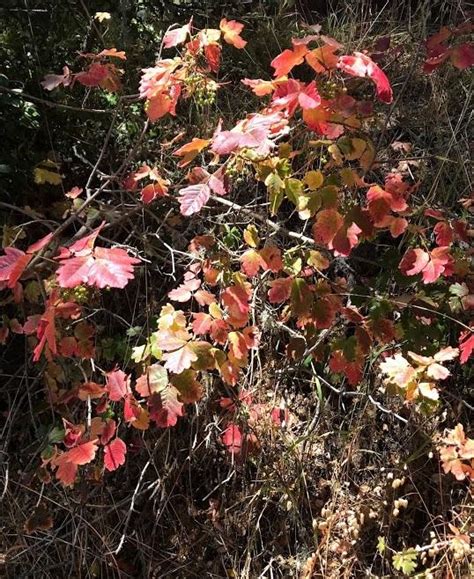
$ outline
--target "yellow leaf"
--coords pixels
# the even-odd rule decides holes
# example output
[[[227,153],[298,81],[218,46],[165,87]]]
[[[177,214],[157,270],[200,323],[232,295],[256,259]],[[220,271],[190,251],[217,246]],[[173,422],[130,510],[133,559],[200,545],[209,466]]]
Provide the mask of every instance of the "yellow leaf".
[[[324,181],[324,177],[321,171],[317,170],[318,171],[314,170],[307,172],[304,178],[304,183],[308,186],[310,190],[314,190],[318,189],[322,185]]]
[[[253,225],[250,225],[244,230],[243,237],[245,241],[250,247],[255,248],[257,247],[260,241],[257,228]]]
[[[368,141],[366,143],[367,147],[366,149],[359,159],[359,163],[361,167],[364,171],[368,171],[372,165],[375,159],[375,150],[373,144]]]
[[[39,184],[43,184],[48,183],[54,185],[60,185],[63,177],[56,171],[59,169],[59,165],[53,161],[49,160],[45,160],[40,163],[34,170],[34,179],[35,183]]]
[[[328,147],[328,151],[331,155],[333,159],[336,166],[342,166],[343,162],[343,156],[341,151],[337,145],[333,144]]]
[[[368,144],[366,140],[359,138],[352,138],[351,141],[352,151],[345,153],[346,160],[350,161],[360,159],[363,154],[368,148]]]

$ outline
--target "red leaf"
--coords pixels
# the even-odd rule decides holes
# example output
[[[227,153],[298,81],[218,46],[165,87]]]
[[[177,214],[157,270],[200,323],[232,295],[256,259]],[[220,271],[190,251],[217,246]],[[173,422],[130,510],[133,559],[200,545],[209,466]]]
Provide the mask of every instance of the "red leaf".
[[[75,78],[78,82],[85,86],[93,87],[98,86],[108,77],[109,73],[109,65],[97,63],[92,63],[88,69],[84,71],[77,74]]]
[[[58,463],[59,464],[55,474],[57,479],[62,482],[62,484],[66,486],[70,486],[74,484],[77,474],[78,469],[77,465],[71,462],[63,461]]]
[[[131,393],[130,384],[130,377],[121,370],[115,370],[106,374],[107,385],[107,389],[109,394],[109,399],[112,401],[119,401],[124,398]]]
[[[230,424],[221,436],[221,439],[228,452],[234,455],[240,454],[242,449],[243,439],[242,433],[239,427],[234,424]]]
[[[341,350],[338,350],[333,353],[328,365],[332,371],[336,373],[343,373],[347,378],[350,385],[355,386],[360,383],[363,377],[363,363],[360,361],[348,361]]]
[[[87,283],[89,271],[94,262],[93,256],[89,255],[84,256],[78,256],[63,260],[56,273],[59,286],[65,288],[73,288],[84,283]]]
[[[248,79],[246,78],[241,80],[243,84],[251,88],[255,95],[260,96],[264,96],[272,93],[275,89],[275,85],[272,81],[268,81],[260,79]]]
[[[360,77],[369,77],[375,83],[377,95],[381,101],[390,104],[393,100],[393,95],[389,80],[385,74],[375,62],[371,58],[364,54],[359,52],[354,52],[354,56],[341,56],[338,62],[338,68],[353,76]]]
[[[472,355],[474,348],[474,333],[472,330],[471,332],[466,330],[466,331],[461,333],[459,339],[460,363],[465,364],[469,359]]]
[[[103,421],[100,430],[99,428],[100,440],[101,444],[104,445],[108,444],[115,434],[117,429],[117,425],[114,419],[108,419],[105,423]],[[92,437],[92,432],[91,435]]]
[[[116,438],[104,448],[104,465],[107,471],[113,471],[125,463],[125,457],[127,452],[127,448],[124,442],[120,438]]]
[[[58,281],[60,286],[66,288],[72,288],[83,283],[100,288],[109,287],[123,288],[134,277],[133,266],[141,260],[128,256],[126,251],[120,248],[109,248],[97,247],[92,251],[89,246],[95,239],[88,236],[67,249],[63,248],[57,259],[62,260],[57,272]],[[70,257],[71,253],[78,253],[82,254]],[[88,244],[84,247],[86,239]]]
[[[376,186],[369,189],[367,196],[369,201],[368,206],[368,210],[375,224],[378,225],[390,211],[390,201],[391,197],[390,194],[384,191],[380,187]],[[371,196],[369,199],[369,193]]]
[[[177,423],[178,417],[183,416],[184,412],[182,403],[178,401],[179,392],[174,386],[170,385],[159,393],[154,395],[149,399],[150,409],[150,419],[154,420],[158,426],[164,428],[173,426]]]
[[[391,217],[390,219],[389,226],[390,232],[393,238],[395,238],[401,235],[405,232],[408,227],[408,222],[405,218]]]
[[[306,63],[310,66],[318,73],[322,74],[332,69],[336,68],[339,58],[334,53],[340,49],[342,45],[336,44],[337,45],[325,44],[324,46],[314,49],[306,55]]]
[[[211,192],[210,186],[202,182],[197,184],[189,185],[179,191],[180,198],[179,199],[181,215],[189,216],[200,211],[209,199]]]
[[[7,287],[14,288],[32,257],[21,250],[11,247],[6,247],[4,256],[0,257],[0,281],[7,281]]]
[[[342,226],[344,222],[344,218],[334,209],[326,209],[321,211],[317,214],[316,221],[313,227],[313,235],[316,242],[326,245],[332,244],[331,243],[338,231]]]
[[[167,195],[168,189],[167,184],[169,183],[161,178],[159,181],[146,185],[141,191],[141,199],[143,203],[148,204],[158,197],[163,197]]]
[[[211,327],[213,322],[213,318],[208,314],[202,312],[198,313],[193,313],[194,320],[192,324],[193,332],[197,335],[204,335],[210,332]]]
[[[154,122],[169,113],[173,110],[173,101],[167,93],[163,92],[156,95],[147,101],[146,108],[146,113],[150,121]]]
[[[104,49],[96,55],[83,55],[86,56],[91,56],[98,59],[106,57],[111,57],[118,58],[121,60],[126,60],[126,53],[123,51],[119,51],[115,48],[113,47],[109,49]]]
[[[474,43],[465,43],[452,48],[450,52],[450,58],[453,65],[458,69],[463,70],[470,67],[474,65]]]
[[[220,64],[221,53],[221,49],[220,45],[213,43],[209,43],[204,48],[204,54],[207,62],[211,70],[216,73],[218,72]]]
[[[256,275],[263,266],[263,261],[258,251],[254,249],[249,249],[240,257],[240,261],[242,265],[242,269],[248,277],[252,277]]]
[[[37,332],[37,336],[40,341],[34,350],[34,354],[33,361],[38,361],[46,345],[47,345],[46,356],[48,359],[57,354],[55,319],[55,312],[53,307],[46,309],[38,324]]]
[[[299,81],[293,79],[289,79],[284,82],[279,82],[274,94],[272,102],[272,107],[287,108],[289,116],[293,115],[298,105],[304,110],[314,109],[320,106],[321,102],[321,98],[318,92],[314,81],[307,85]]]
[[[268,298],[271,304],[282,303],[288,300],[290,296],[293,279],[290,277],[285,278],[278,278],[270,282],[270,288],[271,288],[268,292]]]
[[[449,246],[453,241],[453,231],[449,223],[445,221],[439,221],[435,226],[433,230],[436,238],[436,242],[438,246]]]
[[[260,255],[263,263],[262,268],[265,271],[269,270],[274,273],[278,273],[282,269],[283,265],[280,249],[273,245],[268,245],[260,250]]]
[[[100,288],[108,287],[121,288],[125,287],[130,279],[134,279],[133,265],[139,263],[138,259],[129,257],[126,251],[120,248],[108,248],[96,247],[94,251],[94,256],[95,260],[88,274],[88,284]]]
[[[423,271],[429,261],[429,254],[420,248],[411,249],[406,252],[399,265],[399,268],[405,275],[410,276],[416,275]]]
[[[354,223],[348,227],[346,223],[339,229],[331,243],[327,245],[330,249],[334,249],[334,254],[337,255],[348,256],[353,248],[358,244],[359,238],[359,234],[361,233],[361,229]]]
[[[184,158],[178,163],[178,166],[183,167],[187,165],[203,150],[209,145],[210,139],[193,138],[192,141],[187,143],[175,151],[174,150],[173,155],[179,156]]]
[[[238,317],[247,315],[249,311],[249,300],[252,294],[241,284],[230,286],[223,291],[221,296],[222,302],[228,309],[231,315]]]

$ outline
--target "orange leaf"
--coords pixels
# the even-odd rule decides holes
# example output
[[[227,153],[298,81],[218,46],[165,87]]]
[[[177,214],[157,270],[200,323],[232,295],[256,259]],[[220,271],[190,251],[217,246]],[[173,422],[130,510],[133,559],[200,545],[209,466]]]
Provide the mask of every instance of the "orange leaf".
[[[247,42],[240,37],[240,33],[243,31],[244,25],[234,20],[228,21],[224,18],[221,21],[219,26],[224,36],[224,40],[229,44],[233,45],[236,49],[242,49],[246,46]]]
[[[274,77],[280,77],[286,75],[296,66],[303,63],[305,55],[309,52],[305,45],[296,45],[293,50],[286,49],[279,55],[272,60],[271,65],[275,70]]]
[[[67,462],[77,465],[84,465],[91,462],[95,457],[97,449],[97,445],[96,441],[90,441],[77,445],[79,446],[74,447],[62,455],[61,458]]]

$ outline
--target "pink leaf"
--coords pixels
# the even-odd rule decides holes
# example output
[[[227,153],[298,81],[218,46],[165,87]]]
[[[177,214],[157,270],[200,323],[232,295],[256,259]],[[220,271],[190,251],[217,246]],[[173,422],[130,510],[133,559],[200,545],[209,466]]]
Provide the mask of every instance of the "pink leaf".
[[[125,287],[130,279],[134,279],[133,265],[139,263],[140,260],[130,257],[125,250],[118,248],[109,248],[96,247],[94,253],[95,260],[88,274],[87,284],[101,288],[107,287],[121,288]]]
[[[393,100],[393,95],[389,80],[385,74],[375,62],[371,58],[364,54],[359,52],[354,52],[354,56],[341,56],[338,62],[338,68],[353,76],[360,77],[369,77],[375,83],[377,95],[381,101],[390,104]]]
[[[399,269],[407,276],[411,276],[419,274],[426,266],[429,262],[429,254],[420,248],[410,249],[404,256],[401,261],[399,265]]]
[[[424,284],[433,283],[443,274],[449,277],[453,272],[453,259],[449,252],[449,247],[437,247],[428,253],[420,248],[412,249],[408,250],[399,264],[399,268],[405,275],[410,276],[422,273]]]
[[[115,370],[106,374],[107,384],[107,389],[109,393],[109,399],[112,401],[119,401],[124,398],[131,393],[130,384],[130,377],[121,370]]]
[[[192,18],[189,23],[179,28],[169,31],[164,35],[163,40],[163,44],[164,48],[169,48],[174,47],[185,42],[189,34],[190,34]]]
[[[59,285],[63,288],[73,288],[84,283],[87,283],[88,279],[89,271],[94,262],[92,255],[82,256],[72,257],[63,261],[58,269],[56,273]]]
[[[192,362],[196,361],[198,357],[189,344],[185,344],[183,347],[172,352],[167,352],[163,354],[163,360],[166,360],[165,368],[174,373],[178,374],[191,367]]]
[[[211,192],[210,186],[202,182],[197,184],[189,185],[179,191],[180,198],[179,199],[181,215],[189,216],[200,211],[209,199]]]
[[[71,72],[67,66],[63,66],[63,75],[58,75],[50,74],[46,75],[41,83],[40,83],[45,90],[51,91],[62,84],[65,87],[70,85],[72,78]]]

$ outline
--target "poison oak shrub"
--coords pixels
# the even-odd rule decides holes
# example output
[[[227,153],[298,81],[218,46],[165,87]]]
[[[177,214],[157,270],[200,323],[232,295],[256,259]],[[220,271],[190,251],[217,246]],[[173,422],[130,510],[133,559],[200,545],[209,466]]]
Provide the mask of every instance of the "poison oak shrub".
[[[255,396],[245,372],[256,364],[256,353],[269,358],[266,336],[276,328],[284,335],[284,353],[289,365],[306,364],[318,375],[331,374],[355,392],[366,393],[368,385],[375,385],[383,400],[393,395],[401,397],[406,418],[441,413],[453,371],[462,377],[474,346],[474,330],[468,319],[474,303],[470,255],[472,199],[463,199],[457,216],[436,201],[428,206],[419,194],[423,186],[407,163],[392,163],[378,158],[377,144],[386,116],[398,97],[382,67],[384,50],[347,53],[343,44],[318,32],[297,38],[271,61],[272,73],[267,79],[240,79],[260,105],[235,123],[224,118],[198,135],[177,134],[156,151],[156,162],[141,161],[138,148],[131,152],[115,175],[99,174],[100,158],[86,182],[79,182],[66,193],[64,223],[26,248],[20,242],[6,246],[0,260],[2,299],[16,315],[4,315],[0,335],[4,344],[16,333],[26,336],[33,361],[43,369],[47,395],[63,425],[52,427],[38,463],[38,476],[47,483],[53,477],[68,487],[91,472],[116,471],[127,461],[127,431],[173,428],[194,404],[216,392],[207,389],[209,375],[222,387],[215,401],[223,425],[218,443],[227,450],[229,460],[245,461],[250,454],[258,454],[268,433],[296,421],[295,410],[276,400],[264,403]],[[165,302],[153,312],[156,325],[148,329],[130,356],[109,363],[103,344],[98,348],[100,330],[85,312],[87,305],[134,282],[154,256],[146,247],[110,237],[110,196],[115,193],[127,197],[129,216],[143,209],[169,208],[168,215],[180,213],[198,232],[199,214],[219,208],[241,214],[247,224],[221,235],[218,228],[196,234],[184,254],[189,264]],[[186,25],[169,29],[162,40],[163,56],[142,71],[138,91],[146,118],[145,131],[177,116],[190,102],[201,112],[217,101],[220,88],[219,69],[227,50],[243,50],[247,43],[242,24],[224,18],[217,29],[196,30],[191,19]],[[127,55],[114,47],[82,55],[83,69],[47,75],[41,83],[45,91],[66,90],[72,93],[98,88],[119,95]],[[425,74],[432,74],[439,65],[465,69],[474,64],[472,45],[462,39],[469,29],[444,29],[426,42]],[[446,435],[439,431],[433,437],[444,472],[462,482],[474,478],[474,451],[460,423]],[[50,158],[33,170],[37,186],[62,184],[61,166]],[[404,572],[416,567],[418,551],[397,553],[392,564]],[[254,187],[267,193],[265,211],[245,206]],[[350,263],[369,263],[357,286],[352,279]],[[80,359],[83,376],[68,383],[67,371]],[[174,174],[159,158],[170,149],[176,161]],[[243,204],[237,194],[245,183],[250,191]],[[118,106],[127,106],[128,97],[121,95]],[[78,233],[71,233],[74,224],[83,224]],[[467,542],[459,531],[456,541]],[[393,143],[399,151],[407,144]]]

